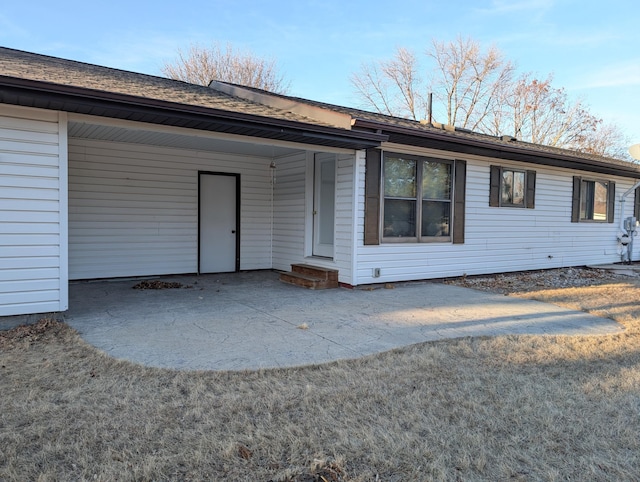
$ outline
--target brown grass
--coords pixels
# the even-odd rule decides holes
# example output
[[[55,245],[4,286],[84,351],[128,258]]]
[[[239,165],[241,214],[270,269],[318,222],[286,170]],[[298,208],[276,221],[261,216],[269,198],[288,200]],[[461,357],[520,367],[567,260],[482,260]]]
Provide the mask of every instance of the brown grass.
[[[229,480],[332,481],[481,480],[504,481],[555,480],[637,480],[640,466],[640,282],[626,281],[578,288],[549,289],[516,294],[592,311],[618,319],[628,330],[612,336],[559,337],[516,336],[464,339],[426,343],[362,359],[306,368],[251,372],[184,372],[147,368],[112,359],[84,343],[68,325],[50,322],[23,332],[4,332],[0,344],[0,480]]]

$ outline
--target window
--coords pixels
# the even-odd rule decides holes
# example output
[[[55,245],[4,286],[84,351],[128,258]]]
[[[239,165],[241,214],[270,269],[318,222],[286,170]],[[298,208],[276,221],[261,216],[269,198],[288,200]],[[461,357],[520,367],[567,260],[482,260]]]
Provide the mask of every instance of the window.
[[[385,160],[392,159],[383,168],[383,154],[381,150],[373,148],[366,151],[364,198],[364,215],[363,238],[364,245],[379,245],[383,237],[385,242],[404,241],[449,240],[454,244],[464,244],[465,238],[466,160],[447,161],[422,157],[390,153],[384,155]],[[438,229],[449,234],[440,236],[434,235]],[[411,236],[399,236],[410,233]]]
[[[599,181],[587,181],[583,180],[581,186],[580,209],[580,220],[606,221],[607,217],[607,183]]]
[[[504,169],[502,170],[501,189],[501,205],[506,206],[525,207],[525,172]]]
[[[615,192],[615,183],[611,181],[585,179],[575,176],[573,180],[572,222],[605,222],[614,223]]]
[[[519,170],[497,166],[491,166],[490,171],[490,198],[489,205],[495,207],[510,207],[529,208],[533,209],[535,206],[535,193],[536,171],[531,171]]]
[[[450,240],[452,207],[452,163],[448,161],[398,154],[384,154],[383,170],[382,237],[387,241],[424,241],[435,240],[446,241]]]

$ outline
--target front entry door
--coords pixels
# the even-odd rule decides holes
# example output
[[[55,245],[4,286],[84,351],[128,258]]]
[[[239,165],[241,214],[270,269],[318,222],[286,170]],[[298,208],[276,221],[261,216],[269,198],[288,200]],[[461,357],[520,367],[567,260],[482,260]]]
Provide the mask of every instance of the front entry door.
[[[316,153],[314,157],[314,205],[313,212],[314,216],[313,231],[313,255],[317,256],[333,258],[334,254],[334,234],[336,158],[335,154]]]
[[[238,191],[239,177],[235,175],[199,173],[199,273],[233,272],[239,270],[238,245]]]

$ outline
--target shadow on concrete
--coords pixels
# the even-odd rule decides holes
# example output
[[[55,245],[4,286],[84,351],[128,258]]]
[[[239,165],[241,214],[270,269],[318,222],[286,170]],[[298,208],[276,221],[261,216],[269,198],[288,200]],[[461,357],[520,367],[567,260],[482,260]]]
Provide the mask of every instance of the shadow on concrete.
[[[70,309],[62,316],[86,341],[113,356],[150,366],[183,369],[237,370],[297,366],[359,357],[425,341],[471,336],[489,336],[513,334],[545,334],[549,335],[608,334],[622,331],[622,327],[613,321],[543,303],[436,283],[412,283],[399,285],[393,289],[343,289],[311,291],[281,283],[276,272],[259,271],[216,275],[191,275],[162,277],[157,280],[180,283],[182,288],[137,290],[132,288],[141,280],[119,280],[71,283],[70,288]]]

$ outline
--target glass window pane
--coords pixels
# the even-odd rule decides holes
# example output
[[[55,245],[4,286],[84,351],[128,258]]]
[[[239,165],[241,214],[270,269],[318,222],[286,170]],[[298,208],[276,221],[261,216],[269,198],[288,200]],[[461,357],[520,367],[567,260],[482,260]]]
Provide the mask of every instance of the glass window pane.
[[[385,197],[393,197],[416,198],[416,160],[407,160],[399,158],[385,158],[384,167],[384,193]]]
[[[416,237],[416,201],[385,199],[384,204],[384,222],[383,237]]]
[[[325,161],[320,163],[320,177],[318,198],[319,206],[318,214],[319,218],[318,220],[319,242],[323,244],[333,245],[334,241],[335,202],[335,169],[336,165],[335,161]]]
[[[593,219],[594,195],[594,190],[595,186],[593,181],[582,181],[581,187],[580,206],[580,218],[582,219],[589,220]]]
[[[450,202],[422,201],[422,236],[450,236]]]
[[[525,173],[511,170],[503,170],[502,174],[501,195],[501,204],[508,206],[520,206],[524,207],[525,203]]]
[[[502,204],[513,204],[513,182],[514,172],[509,170],[503,170],[502,175],[502,181],[501,198]]]
[[[423,161],[423,177],[422,181],[423,195],[423,199],[450,199],[451,191],[451,165],[443,162]]]
[[[606,221],[607,217],[607,191],[608,191],[606,182],[594,182],[594,197],[593,220]]]
[[[515,205],[524,205],[524,199],[525,187],[524,189],[525,181],[525,172],[513,172],[513,199],[512,203]]]

